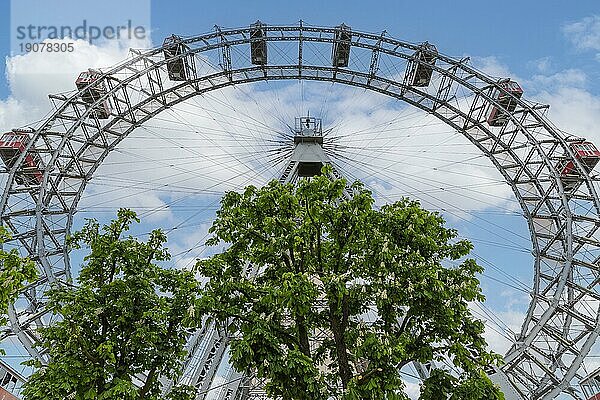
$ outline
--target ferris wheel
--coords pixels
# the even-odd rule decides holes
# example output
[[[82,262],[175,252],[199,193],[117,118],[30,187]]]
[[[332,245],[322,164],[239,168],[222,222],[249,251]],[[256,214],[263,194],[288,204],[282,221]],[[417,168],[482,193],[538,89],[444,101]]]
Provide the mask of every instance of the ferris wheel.
[[[39,265],[40,279],[26,288],[8,312],[10,324],[0,330],[0,341],[43,361],[47,356],[36,347],[36,329],[52,322],[45,305],[45,293],[51,285],[69,283],[77,270],[65,247],[65,238],[77,224],[77,215],[108,209],[106,196],[117,188],[125,191],[119,199],[126,200],[132,191],[159,202],[142,207],[142,217],[178,210],[188,216],[169,229],[174,232],[207,224],[222,192],[274,179],[289,182],[315,173],[324,162],[332,165],[335,176],[363,180],[381,203],[407,195],[462,219],[487,196],[495,197],[500,183],[511,199],[503,206],[525,223],[534,282],[523,289],[531,301],[518,331],[506,334],[510,343],[501,368],[489,373],[511,399],[590,398],[600,391],[600,372],[594,370],[600,324],[600,201],[593,169],[600,159],[600,153],[592,143],[559,130],[545,116],[547,106],[526,100],[521,85],[507,77],[494,78],[470,66],[469,60],[445,56],[432,43],[413,44],[395,39],[386,34],[361,33],[343,24],[335,27],[265,25],[258,21],[246,28],[216,30],[194,37],[169,36],[159,48],[132,51],[128,59],[111,68],[81,72],[72,91],[49,95],[55,109],[47,119],[30,128],[15,129],[0,138],[0,156],[6,166],[1,208],[2,223],[12,231],[13,240],[5,245],[22,249]],[[199,387],[199,398],[242,399],[264,397],[258,381],[227,368],[227,336],[209,323],[190,337],[182,382]],[[22,377],[7,362],[0,362],[0,386],[17,388]],[[182,264],[201,255],[196,251],[203,242],[201,236],[176,253]],[[438,178],[442,172],[464,176],[475,182],[467,188]],[[436,164],[434,176],[426,175],[416,166],[416,161]],[[427,366],[414,366],[417,378],[427,376]],[[492,171],[481,181],[473,171]],[[469,145],[467,160],[457,150]],[[355,116],[351,123],[339,116]],[[503,322],[492,316],[501,330]],[[160,158],[169,149],[170,158]]]

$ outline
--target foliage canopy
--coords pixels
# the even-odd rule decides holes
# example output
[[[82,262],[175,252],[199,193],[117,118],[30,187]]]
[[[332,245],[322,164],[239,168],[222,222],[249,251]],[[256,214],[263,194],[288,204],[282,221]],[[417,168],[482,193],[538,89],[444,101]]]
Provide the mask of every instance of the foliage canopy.
[[[197,270],[208,279],[200,305],[202,310],[223,323],[232,336],[231,361],[236,368],[265,379],[268,394],[286,399],[407,399],[400,369],[414,361],[424,363],[449,359],[459,371],[458,375],[436,368],[421,387],[421,399],[504,399],[502,395],[485,374],[484,368],[499,361],[498,356],[488,352],[483,337],[484,325],[471,314],[467,303],[483,299],[476,274],[483,270],[474,260],[465,258],[473,246],[466,240],[457,240],[457,231],[446,228],[442,216],[425,210],[416,202],[405,199],[375,210],[373,195],[358,182],[353,183],[351,199],[344,196],[345,180],[331,180],[324,174],[292,186],[274,181],[262,188],[247,187],[243,193],[228,192],[223,199],[207,245],[223,245],[223,251],[197,263]]]
[[[26,283],[33,283],[37,276],[35,265],[29,258],[23,258],[19,255],[18,250],[14,248],[8,251],[0,248],[0,326],[6,325],[8,321],[6,316],[8,311],[9,305],[15,301],[20,291],[24,288]],[[0,226],[0,246],[10,239],[10,234],[5,227]],[[0,355],[4,354],[4,350],[0,348]]]
[[[91,220],[68,240],[71,247],[78,248],[84,246],[90,249],[80,273],[77,286],[61,285],[50,290],[48,305],[59,318],[57,322],[41,330],[41,347],[49,353],[50,361],[47,366],[35,361],[36,371],[27,382],[23,393],[26,400],[57,399],[118,399],[123,400],[162,399],[160,378],[175,378],[180,372],[181,362],[185,354],[184,346],[187,338],[186,325],[191,321],[190,313],[200,290],[200,285],[191,272],[161,267],[157,264],[170,258],[163,245],[167,239],[161,230],[152,231],[146,243],[130,236],[124,237],[132,222],[140,222],[132,211],[123,209],[118,211],[118,218],[102,228],[97,221]],[[192,388],[178,387],[170,395],[170,399],[185,400],[194,398]]]

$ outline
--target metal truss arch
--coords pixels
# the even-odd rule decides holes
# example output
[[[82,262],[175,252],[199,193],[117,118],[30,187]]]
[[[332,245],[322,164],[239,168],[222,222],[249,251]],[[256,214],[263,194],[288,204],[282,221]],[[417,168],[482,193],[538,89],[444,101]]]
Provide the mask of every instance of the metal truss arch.
[[[3,222],[13,231],[14,237],[39,264],[43,277],[28,298],[28,306],[18,313],[14,307],[10,315],[12,330],[34,357],[42,357],[31,345],[35,326],[44,324],[43,292],[51,285],[70,279],[70,267],[64,241],[71,228],[78,203],[88,182],[109,153],[134,130],[163,111],[192,97],[230,86],[268,80],[315,80],[359,87],[398,99],[433,115],[461,133],[489,158],[513,190],[529,226],[535,260],[532,300],[520,334],[511,350],[505,356],[506,364],[501,368],[523,397],[537,399],[552,399],[563,391],[579,399],[572,386],[582,377],[581,364],[600,333],[598,311],[593,315],[579,312],[578,304],[600,302],[598,263],[600,259],[600,201],[592,179],[569,145],[569,139],[546,119],[540,107],[521,98],[514,98],[515,110],[507,110],[492,94],[498,90],[508,94],[499,81],[471,67],[466,61],[437,53],[434,62],[416,59],[414,54],[421,46],[380,35],[351,31],[350,49],[365,49],[372,55],[366,70],[351,66],[340,68],[303,57],[303,47],[312,44],[333,45],[337,28],[301,26],[264,26],[266,43],[289,42],[298,44],[297,63],[235,63],[231,58],[231,51],[248,52],[252,41],[251,28],[219,29],[213,33],[182,39],[186,51],[164,58],[164,47],[133,52],[129,59],[103,72],[101,80],[71,94],[50,96],[57,111],[34,131],[26,150],[9,172],[0,208]],[[405,77],[381,75],[377,65],[383,55],[402,64],[414,63],[427,66],[440,80],[438,87],[418,87],[410,84]],[[42,183],[25,187],[14,181],[27,153],[36,152],[44,162]],[[556,165],[566,160],[573,162],[582,177],[574,189],[566,190]],[[220,52],[222,69],[198,74],[197,59],[212,51]],[[172,83],[167,76],[168,63],[184,61],[193,64],[187,79]],[[486,111],[495,106],[506,114],[506,123],[500,127],[490,127],[486,122]],[[92,104],[82,101],[83,92],[100,84],[106,85],[106,92]],[[108,119],[99,119],[93,109],[108,100],[113,107]]]

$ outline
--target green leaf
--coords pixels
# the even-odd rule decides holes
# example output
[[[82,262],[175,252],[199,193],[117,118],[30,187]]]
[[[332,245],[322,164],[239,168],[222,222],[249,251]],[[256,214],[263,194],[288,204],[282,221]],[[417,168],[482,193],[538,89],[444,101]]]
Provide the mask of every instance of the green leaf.
[[[469,311],[468,302],[482,298],[476,274],[483,270],[473,260],[465,258],[473,247],[470,242],[456,240],[457,232],[446,227],[440,215],[422,209],[418,202],[404,199],[375,211],[373,197],[360,182],[353,182],[354,195],[350,200],[343,196],[345,180],[330,180],[327,166],[321,175],[299,182],[297,187],[273,181],[263,188],[250,187],[240,193],[230,192],[225,195],[210,231],[209,245],[225,244],[225,251],[198,262],[196,269],[209,278],[202,301],[204,310],[214,319],[230,326],[237,336],[231,343],[231,361],[237,370],[253,372],[267,380],[266,390],[271,396],[292,399],[407,399],[399,369],[412,361],[426,362],[444,357],[453,361],[464,374],[454,377],[438,371],[422,386],[422,399],[445,399],[468,389],[494,397],[500,392],[485,382],[483,370],[499,358],[487,351],[482,334],[483,326]],[[445,260],[465,260],[455,270],[444,267]],[[251,278],[244,272],[249,265],[260,274]],[[372,309],[370,317],[374,321],[368,324],[360,321]]]
[[[73,234],[69,241],[72,247],[89,249],[75,286],[55,286],[47,294],[49,307],[59,316],[54,324],[40,330],[41,341],[39,345],[51,358],[47,366],[35,365],[36,370],[25,385],[23,395],[26,400],[55,398],[98,399],[162,399],[160,379],[174,379],[179,375],[185,352],[184,348],[189,329],[197,326],[197,318],[203,317],[196,313],[190,319],[190,309],[194,310],[200,298],[201,286],[192,272],[161,267],[159,263],[170,259],[164,244],[167,238],[161,230],[153,230],[146,243],[127,235],[130,226],[139,220],[133,211],[121,209],[115,220],[101,228],[96,220],[89,220],[82,230]],[[192,389],[182,387],[170,395],[170,399],[185,400],[194,398]],[[147,377],[140,388],[134,384],[134,378],[142,372]]]

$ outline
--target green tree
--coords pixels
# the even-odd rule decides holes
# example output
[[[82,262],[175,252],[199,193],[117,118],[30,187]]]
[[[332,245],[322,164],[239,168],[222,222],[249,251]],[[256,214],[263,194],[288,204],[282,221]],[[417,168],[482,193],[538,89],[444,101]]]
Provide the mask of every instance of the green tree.
[[[0,248],[0,326],[4,326],[8,323],[6,315],[9,305],[15,301],[19,293],[24,287],[27,282],[33,282],[37,276],[37,272],[34,263],[29,259],[20,257],[18,250],[13,248],[9,252]],[[0,247],[11,237],[5,227],[0,226]],[[0,348],[0,355],[4,354],[4,350]]]
[[[197,269],[208,278],[200,308],[225,325],[234,338],[231,344],[231,360],[236,369],[255,373],[266,380],[268,394],[285,399],[408,399],[399,369],[413,361],[425,362],[449,358],[461,373],[453,376],[441,369],[435,370],[421,388],[421,399],[504,399],[482,370],[500,361],[498,356],[488,352],[483,337],[484,325],[471,314],[467,303],[483,299],[476,274],[483,271],[473,260],[465,258],[473,246],[466,240],[457,240],[457,231],[445,227],[441,215],[423,210],[417,202],[404,199],[375,211],[373,195],[358,182],[352,184],[353,197],[347,200],[343,194],[345,180],[331,180],[324,175],[300,182],[297,187],[273,182],[260,189],[250,186],[243,193],[229,192],[223,198],[207,244],[224,246],[224,251],[197,263]]]
[[[74,234],[67,243],[74,248],[86,247],[92,250],[85,258],[76,286],[61,286],[50,290],[48,306],[59,316],[59,322],[41,330],[41,347],[51,356],[48,365],[35,364],[36,370],[25,385],[24,398],[28,400],[45,399],[162,399],[160,378],[174,378],[179,374],[187,335],[185,328],[199,290],[199,284],[190,271],[163,268],[156,264],[169,259],[169,254],[163,246],[167,237],[159,230],[154,230],[146,243],[129,236],[124,237],[132,222],[140,222],[132,211],[121,209],[118,213],[118,218],[101,229],[97,221],[89,220],[82,230]],[[191,388],[180,387],[168,398],[181,400],[193,398]]]

